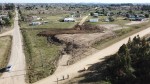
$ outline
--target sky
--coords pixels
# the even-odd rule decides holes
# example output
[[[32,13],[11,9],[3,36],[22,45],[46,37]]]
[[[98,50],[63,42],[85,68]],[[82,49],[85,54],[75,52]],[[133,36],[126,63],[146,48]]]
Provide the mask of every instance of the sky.
[[[0,3],[150,3],[150,0],[0,0]]]

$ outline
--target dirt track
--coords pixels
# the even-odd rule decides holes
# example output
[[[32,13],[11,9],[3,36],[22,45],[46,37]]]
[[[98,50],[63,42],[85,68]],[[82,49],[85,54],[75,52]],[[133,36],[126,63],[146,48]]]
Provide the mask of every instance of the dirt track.
[[[13,36],[12,46],[10,59],[8,65],[12,65],[12,68],[10,72],[7,72],[3,73],[3,74],[0,79],[0,84],[26,84],[25,81],[25,72],[26,74],[25,67],[25,63],[26,65],[25,60],[25,56],[23,52],[23,46],[22,48],[23,43],[22,42],[22,38],[18,23],[18,13],[16,9],[16,15],[14,23],[14,28],[12,36]],[[10,32],[12,31],[7,32],[6,34]]]
[[[58,82],[60,83],[58,84],[61,84],[63,82],[68,81],[68,79],[66,79],[62,81],[63,77],[63,75],[65,79],[66,78],[68,74],[70,79],[71,78],[72,78],[78,75],[79,75],[78,71],[83,70],[85,68],[86,68],[95,63],[102,61],[104,57],[108,56],[117,52],[120,46],[128,41],[129,37],[128,37],[124,39],[104,49],[97,52],[98,53],[94,53],[94,54],[89,56],[84,59],[83,59],[72,65],[68,66],[68,68],[61,71],[62,72],[56,73],[50,76],[35,83],[33,84],[57,84],[57,77],[58,79],[58,80],[62,80]],[[132,37],[139,35],[142,37],[147,34],[150,33],[150,27],[146,29],[131,36],[130,37],[130,38],[134,38]]]
[[[12,30],[5,32],[1,34],[0,33],[0,37],[8,35],[12,35],[12,33],[14,30],[13,28]]]
[[[99,33],[85,34],[66,34],[56,35],[55,37],[59,39],[59,40],[63,40],[65,42],[72,42],[74,44],[82,46],[90,46],[94,43],[96,42],[104,39],[115,35],[112,31],[106,31],[103,33]]]

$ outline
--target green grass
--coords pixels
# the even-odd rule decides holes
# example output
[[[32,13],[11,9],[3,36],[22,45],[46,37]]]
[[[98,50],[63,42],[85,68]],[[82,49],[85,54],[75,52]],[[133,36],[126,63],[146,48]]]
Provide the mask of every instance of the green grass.
[[[149,21],[148,23],[144,23],[136,25],[129,26],[131,27],[129,28],[115,31],[116,35],[116,37],[110,37],[102,41],[99,41],[92,45],[92,47],[93,47],[100,50],[109,46],[127,37],[132,35],[145,29],[149,27],[150,26],[149,22],[150,23]]]
[[[24,39],[24,45],[26,46],[24,46],[26,58],[27,68],[28,69],[27,72],[26,79],[27,77],[27,82],[32,83],[37,81],[50,75],[55,71],[56,67],[57,61],[59,57],[60,52],[59,49],[60,46],[59,45],[55,45],[47,42],[47,38],[45,37],[38,37],[37,34],[40,30],[22,30],[23,35]]]
[[[0,69],[6,67],[8,63],[9,59],[10,52],[11,48],[12,38],[11,36],[6,36],[4,37],[0,37]],[[1,72],[0,75],[2,75]]]

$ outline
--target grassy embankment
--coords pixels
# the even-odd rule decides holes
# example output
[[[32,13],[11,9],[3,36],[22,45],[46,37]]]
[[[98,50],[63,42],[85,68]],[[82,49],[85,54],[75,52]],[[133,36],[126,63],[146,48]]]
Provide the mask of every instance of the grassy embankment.
[[[27,67],[28,71],[27,69],[27,74],[26,76],[27,82],[32,83],[37,81],[50,75],[55,71],[56,67],[57,61],[60,55],[59,56],[60,52],[59,47],[61,46],[53,44],[47,42],[47,39],[45,37],[41,37],[37,36],[37,32],[38,34],[39,30],[22,30],[23,35],[24,39],[24,43],[25,47],[24,46],[25,51]]]
[[[111,45],[112,44],[117,42],[120,41],[120,40],[132,35],[145,29],[149,27],[150,27],[150,23],[149,25],[150,22],[146,22],[148,23],[137,24],[139,25],[133,25],[129,27],[131,28],[123,29],[115,31],[116,35],[116,37],[111,37],[106,39],[102,41],[97,42],[91,46],[93,47],[100,50],[101,49],[102,49]]]
[[[11,50],[10,52],[11,48],[12,38],[11,36],[3,36],[5,37],[0,37],[0,69],[6,67],[8,63],[10,56],[10,54]],[[0,73],[1,76],[3,74],[1,73]]]

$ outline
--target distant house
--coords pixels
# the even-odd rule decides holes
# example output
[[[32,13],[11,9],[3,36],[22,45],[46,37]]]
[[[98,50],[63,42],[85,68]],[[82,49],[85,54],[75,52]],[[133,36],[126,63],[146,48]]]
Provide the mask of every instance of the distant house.
[[[97,13],[93,13],[94,18],[95,17],[98,17],[100,15]]]
[[[93,18],[95,19],[90,19],[89,22],[99,22],[99,19],[97,18]]]
[[[41,20],[41,18],[37,16],[32,16],[32,20]]]
[[[66,18],[65,17],[64,22],[75,22],[75,19],[73,18]]]
[[[43,23],[39,22],[32,22],[28,25],[36,26],[34,25],[41,25]]]
[[[129,18],[130,21],[143,21],[145,17],[141,15],[130,15]]]
[[[3,18],[10,18],[6,15],[0,15],[1,20]]]

